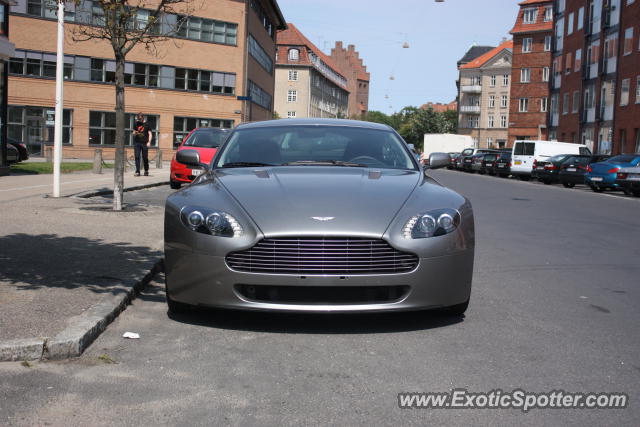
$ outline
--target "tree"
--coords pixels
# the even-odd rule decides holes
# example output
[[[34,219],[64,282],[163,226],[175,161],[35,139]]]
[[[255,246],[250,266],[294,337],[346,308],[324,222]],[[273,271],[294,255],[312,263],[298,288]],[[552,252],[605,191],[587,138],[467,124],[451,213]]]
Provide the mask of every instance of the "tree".
[[[86,22],[72,26],[73,41],[104,40],[109,42],[114,52],[115,64],[115,105],[116,121],[113,210],[122,210],[123,204],[125,149],[124,151],[125,128],[125,60],[128,53],[137,45],[143,45],[151,54],[157,54],[157,43],[168,39],[177,33],[194,9],[193,0],[92,0],[90,10],[83,10],[84,0],[74,0],[77,6],[76,16],[79,12],[92,17]],[[164,19],[170,16],[177,19],[171,19]]]

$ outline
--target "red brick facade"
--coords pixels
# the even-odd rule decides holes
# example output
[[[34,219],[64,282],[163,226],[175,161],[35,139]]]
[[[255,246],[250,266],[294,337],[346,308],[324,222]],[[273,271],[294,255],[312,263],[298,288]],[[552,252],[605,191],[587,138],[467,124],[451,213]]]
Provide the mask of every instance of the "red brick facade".
[[[347,87],[350,93],[349,99],[348,116],[351,118],[357,118],[368,111],[369,90],[370,76],[354,45],[350,45],[344,50],[342,41],[337,41],[334,48],[332,48],[330,56],[339,69],[342,75],[346,77],[347,81]]]
[[[520,3],[521,8],[514,27],[511,32],[514,40],[512,77],[510,99],[508,143],[511,147],[516,139],[547,139],[547,114],[549,103],[549,82],[551,58],[550,42],[549,38],[553,33],[553,23],[549,15],[545,13],[546,8],[551,8],[553,4],[552,0],[529,1]],[[527,13],[528,22],[525,22],[525,13]]]

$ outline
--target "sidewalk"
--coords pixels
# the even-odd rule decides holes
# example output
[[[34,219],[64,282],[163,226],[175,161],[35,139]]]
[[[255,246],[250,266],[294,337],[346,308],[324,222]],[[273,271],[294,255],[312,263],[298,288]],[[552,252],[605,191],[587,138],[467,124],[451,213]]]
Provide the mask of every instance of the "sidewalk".
[[[127,205],[127,192],[124,196],[126,209],[121,212],[111,211],[111,202],[100,198],[85,198],[76,196],[113,188],[113,171],[108,169],[103,175],[81,172],[62,175],[62,194],[66,196],[61,198],[43,197],[51,193],[52,175],[19,175],[0,178],[0,202],[2,206],[0,226],[0,360],[34,358],[33,353],[29,355],[14,349],[8,340],[21,340],[25,342],[53,344],[57,338],[69,336],[70,331],[77,331],[79,323],[91,328],[86,319],[104,318],[106,313],[118,304],[125,305],[134,287],[163,256],[163,207]],[[169,165],[161,169],[150,169],[150,177],[134,177],[132,173],[125,174],[125,188],[168,184]],[[73,349],[63,350],[73,356]]]

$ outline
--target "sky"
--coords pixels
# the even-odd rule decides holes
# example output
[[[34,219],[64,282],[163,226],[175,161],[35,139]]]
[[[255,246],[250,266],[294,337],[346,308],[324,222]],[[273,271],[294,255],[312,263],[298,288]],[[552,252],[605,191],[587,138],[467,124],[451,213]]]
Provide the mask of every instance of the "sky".
[[[371,76],[369,102],[369,110],[377,110],[389,114],[408,106],[419,106],[428,102],[452,102],[456,96],[457,62],[473,44],[496,46],[506,37],[510,38],[509,31],[514,26],[520,0],[446,0],[442,3],[428,0],[277,0],[286,21],[292,23],[321,50],[328,54],[337,40],[342,40],[345,46],[354,43]],[[405,41],[409,44],[409,48],[402,47]]]

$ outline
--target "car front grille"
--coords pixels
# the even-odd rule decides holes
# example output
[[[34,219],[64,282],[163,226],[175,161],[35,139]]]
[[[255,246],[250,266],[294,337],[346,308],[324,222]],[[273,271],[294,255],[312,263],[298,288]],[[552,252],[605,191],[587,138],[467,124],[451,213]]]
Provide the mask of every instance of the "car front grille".
[[[316,275],[331,274],[339,275],[372,274],[391,274],[409,272],[418,266],[418,257],[414,254],[402,252],[392,247],[384,240],[352,237],[284,237],[264,239],[251,248],[241,251],[229,253],[225,258],[229,267],[237,271],[259,273]]]

